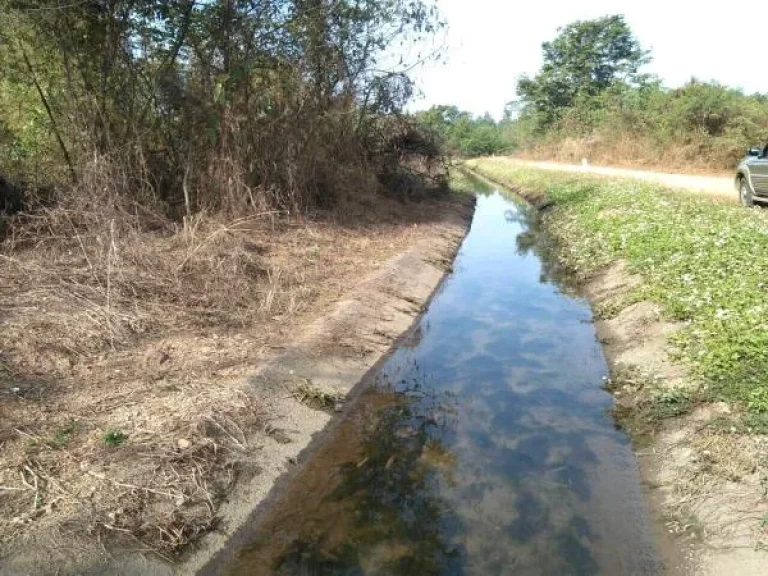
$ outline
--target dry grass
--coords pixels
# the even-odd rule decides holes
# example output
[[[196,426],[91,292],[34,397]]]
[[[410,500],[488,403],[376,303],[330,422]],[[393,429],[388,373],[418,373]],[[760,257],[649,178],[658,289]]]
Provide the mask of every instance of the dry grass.
[[[0,251],[0,424],[0,553],[65,530],[104,542],[113,537],[170,558],[188,542],[215,526],[218,505],[238,476],[259,473],[250,456],[269,435],[269,415],[258,399],[241,391],[243,379],[261,362],[300,333],[302,326],[380,264],[422,238],[439,234],[443,216],[455,212],[452,199],[406,205],[384,199],[367,205],[350,206],[343,217],[338,213],[299,217],[270,212],[228,222],[200,215],[175,228],[166,225],[147,231],[116,212],[105,216],[48,211],[15,230]],[[113,431],[121,442],[105,443],[105,432]]]
[[[720,174],[736,166],[737,160],[730,158],[714,158],[703,150],[704,143],[688,142],[670,142],[663,145],[649,138],[630,134],[596,134],[583,138],[570,137],[554,142],[546,142],[518,152],[514,156],[530,160],[542,160],[576,164],[587,158],[590,163],[599,165],[634,168],[641,168],[675,173],[700,174]]]

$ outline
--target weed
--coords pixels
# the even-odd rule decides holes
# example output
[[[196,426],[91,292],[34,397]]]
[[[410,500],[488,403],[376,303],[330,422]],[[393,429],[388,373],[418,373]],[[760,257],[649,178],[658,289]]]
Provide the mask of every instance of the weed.
[[[764,388],[758,388],[749,392],[748,397],[747,405],[750,410],[758,414],[763,414],[768,413],[768,389]]]
[[[698,540],[704,535],[704,528],[699,520],[694,516],[677,511],[678,512],[668,513],[665,518],[665,526],[669,532],[678,536],[688,536]]]
[[[655,390],[649,394],[645,393],[638,394],[631,403],[617,402],[613,409],[613,414],[620,426],[634,435],[637,442],[641,444],[660,428],[665,421],[685,415],[699,402],[699,398],[680,391],[666,391],[662,392]]]
[[[648,418],[653,421],[657,421],[669,418],[680,416],[689,412],[693,404],[692,398],[690,393],[684,390],[674,389],[659,391],[653,394],[649,409]]]
[[[637,392],[648,385],[652,384],[651,378],[642,373],[637,367],[631,366],[618,366],[613,372],[610,378],[605,381],[604,385],[604,389],[611,392],[621,391],[630,392]]]
[[[103,439],[106,445],[112,447],[116,447],[124,444],[127,439],[127,435],[118,429],[110,429],[105,432]]]
[[[46,444],[53,449],[62,449],[68,446],[79,428],[78,422],[72,418],[63,426],[55,430],[51,438],[47,440]]]
[[[311,380],[307,380],[295,389],[293,395],[298,401],[314,409],[323,410],[329,410],[333,411],[337,410],[344,397],[341,393],[325,391],[312,384]]]
[[[467,175],[467,174],[460,169],[456,168],[452,168],[449,173],[450,183],[450,187],[453,191],[464,194],[474,194],[474,187],[471,179]]]
[[[13,370],[11,369],[9,365],[4,362],[0,359],[0,377],[12,377],[14,374]]]
[[[594,316],[596,319],[603,320],[614,318],[624,309],[638,301],[636,298],[631,298],[626,295],[612,298],[600,304],[594,306],[593,311]]]
[[[768,514],[764,514],[766,515],[763,515],[759,523],[760,527],[764,530],[768,530]]]
[[[768,434],[768,413],[762,412],[760,413],[750,412],[746,415],[745,421],[746,431],[757,434]]]

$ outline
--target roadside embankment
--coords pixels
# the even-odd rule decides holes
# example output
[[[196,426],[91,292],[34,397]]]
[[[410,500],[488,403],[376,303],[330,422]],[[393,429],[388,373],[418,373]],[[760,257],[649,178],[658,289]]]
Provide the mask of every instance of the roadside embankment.
[[[4,280],[0,290],[0,574],[138,573],[189,573],[206,562],[266,496],[279,476],[301,464],[301,452],[342,406],[348,393],[416,318],[449,267],[471,219],[472,198],[453,196],[407,204],[381,198],[353,218],[261,216],[218,225],[201,220],[175,235],[117,230],[102,238],[76,238],[66,247],[53,238],[35,242],[13,237],[0,257]]]
[[[764,300],[768,267],[768,213],[677,192],[653,183],[537,170],[502,158],[467,161],[468,168],[548,208],[543,214],[545,225],[558,243],[561,261],[578,275],[593,306],[598,333],[613,371],[607,387],[615,393],[617,418],[633,436],[642,473],[661,530],[660,547],[671,574],[764,574],[768,556],[764,550],[768,537],[768,502],[765,496],[768,467],[765,452],[768,428],[768,325]]]

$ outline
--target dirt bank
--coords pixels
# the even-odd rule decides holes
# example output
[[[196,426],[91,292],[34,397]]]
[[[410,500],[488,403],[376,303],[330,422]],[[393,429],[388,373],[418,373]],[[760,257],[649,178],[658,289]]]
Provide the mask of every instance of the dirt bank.
[[[633,436],[642,477],[651,501],[660,550],[670,575],[718,576],[729,574],[766,574],[768,555],[764,549],[766,538],[764,519],[768,511],[764,488],[764,478],[758,466],[765,439],[740,433],[734,428],[723,429],[718,418],[732,411],[725,403],[700,404],[690,413],[671,418],[678,409],[685,410],[681,400],[697,393],[682,367],[670,358],[669,339],[681,326],[663,320],[660,306],[647,302],[637,302],[596,323],[597,332],[612,370],[612,378],[608,385],[615,395],[617,418]],[[596,311],[616,305],[640,279],[627,274],[621,262],[616,264],[585,280],[584,290]]]
[[[448,269],[472,214],[468,198],[453,198],[420,204],[376,206],[353,227],[326,219],[277,221],[212,233],[216,241],[200,242],[177,252],[166,246],[174,271],[206,254],[214,261],[228,261],[233,237],[246,254],[257,256],[259,268],[250,285],[233,276],[223,278],[228,288],[253,289],[252,312],[245,304],[242,323],[207,318],[194,325],[195,308],[178,301],[178,324],[148,323],[146,332],[124,330],[130,337],[120,338],[114,322],[102,348],[88,350],[89,337],[66,333],[87,325],[75,320],[104,312],[87,299],[88,252],[64,254],[59,280],[49,277],[37,253],[20,250],[4,257],[9,283],[1,288],[0,418],[0,574],[133,573],[188,573],[203,565],[269,491],[277,477],[296,465],[299,454],[342,406],[347,393],[411,323]],[[64,274],[75,259],[84,278],[79,285]],[[137,300],[134,315],[128,319],[151,317]],[[222,303],[246,304],[229,293]],[[164,302],[151,312],[159,314],[172,304]],[[219,285],[201,288],[199,299]],[[197,301],[197,312],[205,314],[205,302]],[[113,254],[112,280],[118,277]],[[120,304],[113,295],[111,311]]]

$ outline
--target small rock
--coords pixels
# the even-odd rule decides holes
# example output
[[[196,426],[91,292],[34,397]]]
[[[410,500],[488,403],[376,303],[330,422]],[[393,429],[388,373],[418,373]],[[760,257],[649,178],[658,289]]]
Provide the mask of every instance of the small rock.
[[[182,438],[177,441],[177,445],[179,449],[184,450],[189,449],[192,445],[192,444],[189,440]]]

